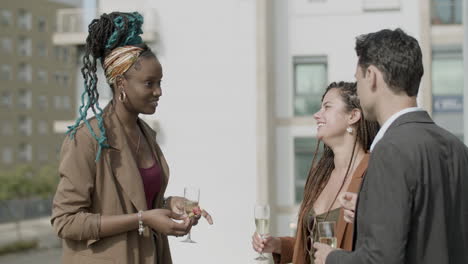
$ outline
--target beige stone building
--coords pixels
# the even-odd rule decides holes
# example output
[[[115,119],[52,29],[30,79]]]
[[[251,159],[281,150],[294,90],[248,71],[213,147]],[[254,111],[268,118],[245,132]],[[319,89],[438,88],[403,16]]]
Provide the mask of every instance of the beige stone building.
[[[1,122],[0,131],[0,168],[5,169],[21,163],[29,163],[36,167],[43,164],[55,162],[64,134],[57,134],[53,128],[54,120],[70,120],[75,118],[76,91],[75,84],[77,64],[76,47],[70,46],[57,46],[52,43],[52,37],[56,29],[56,16],[57,10],[68,6],[47,0],[17,0],[13,1],[2,1],[0,5],[0,115]]]

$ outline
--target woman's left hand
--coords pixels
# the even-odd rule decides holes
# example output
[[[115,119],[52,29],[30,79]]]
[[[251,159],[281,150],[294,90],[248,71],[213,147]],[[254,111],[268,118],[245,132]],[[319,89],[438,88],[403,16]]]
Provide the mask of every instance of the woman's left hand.
[[[184,210],[186,198],[177,196],[172,196],[168,202],[169,202],[167,207],[172,211],[178,214],[185,214],[185,208]],[[192,225],[197,225],[199,220],[202,216],[206,219],[209,224],[212,225],[213,221],[211,216],[207,211],[203,210],[202,209],[200,214],[196,214],[191,220],[192,221]]]
[[[317,264],[325,264],[327,258],[330,253],[331,252],[338,249],[335,249],[326,244],[316,242],[316,243],[313,244],[313,246],[316,250],[314,256],[315,260],[314,263]]]

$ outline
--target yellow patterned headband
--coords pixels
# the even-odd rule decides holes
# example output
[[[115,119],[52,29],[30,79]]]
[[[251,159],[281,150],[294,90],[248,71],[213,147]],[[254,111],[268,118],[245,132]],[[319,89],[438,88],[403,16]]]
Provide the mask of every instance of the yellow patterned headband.
[[[116,77],[125,73],[134,63],[137,60],[143,49],[138,47],[132,46],[124,46],[113,49],[110,54],[106,57],[104,61],[104,65],[105,75],[109,84],[114,84]]]

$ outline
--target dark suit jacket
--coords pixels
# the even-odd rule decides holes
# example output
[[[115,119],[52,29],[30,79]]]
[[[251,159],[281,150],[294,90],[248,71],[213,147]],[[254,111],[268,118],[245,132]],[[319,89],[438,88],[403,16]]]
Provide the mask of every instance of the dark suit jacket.
[[[331,264],[343,263],[358,264],[376,263],[381,264],[421,263],[430,264],[464,264],[468,263],[468,148],[457,138],[435,124],[425,111],[407,113],[401,116],[391,125],[381,140],[375,147],[371,155],[369,166],[360,191],[356,219],[356,243],[354,252],[334,251],[328,257],[326,263]]]

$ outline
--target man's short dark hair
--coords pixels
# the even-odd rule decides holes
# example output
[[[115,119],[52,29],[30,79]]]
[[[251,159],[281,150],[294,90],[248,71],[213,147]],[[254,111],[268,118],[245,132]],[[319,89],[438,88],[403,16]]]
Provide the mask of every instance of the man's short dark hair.
[[[422,53],[418,41],[414,38],[408,35],[398,27],[395,31],[387,29],[376,32],[363,35],[357,37],[355,50],[359,58],[358,63],[364,71],[371,65],[377,67],[383,74],[384,80],[391,89],[396,93],[404,91],[410,96],[417,96],[420,82],[424,72],[422,60]]]

